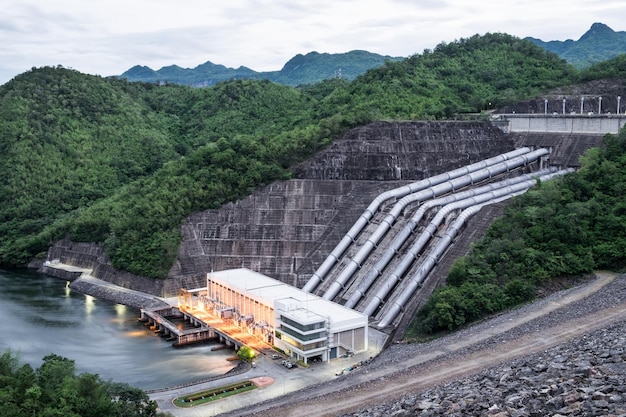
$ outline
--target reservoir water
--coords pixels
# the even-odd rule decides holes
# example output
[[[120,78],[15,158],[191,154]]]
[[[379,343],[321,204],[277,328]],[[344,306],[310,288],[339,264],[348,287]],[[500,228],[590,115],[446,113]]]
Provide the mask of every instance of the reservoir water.
[[[18,354],[21,361],[39,367],[44,356],[53,353],[75,361],[77,373],[87,372],[97,374],[104,380],[123,382],[144,389],[169,387],[223,374],[235,366],[226,359],[235,355],[233,350],[210,350],[215,344],[205,344],[176,348],[138,321],[140,311],[118,304],[114,304],[79,293],[68,288],[65,281],[26,270],[0,270],[0,353],[10,349],[14,354]]]

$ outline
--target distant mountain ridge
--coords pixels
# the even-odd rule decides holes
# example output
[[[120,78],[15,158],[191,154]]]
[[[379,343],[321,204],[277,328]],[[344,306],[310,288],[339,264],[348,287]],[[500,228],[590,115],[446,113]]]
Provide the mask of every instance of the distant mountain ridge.
[[[258,72],[246,67],[230,68],[209,61],[194,68],[182,68],[176,65],[166,66],[156,71],[146,66],[136,65],[119,76],[130,81],[160,82],[189,85],[200,87],[213,85],[221,81],[236,79],[266,79],[281,84],[293,86],[316,83],[329,78],[340,77],[351,80],[370,69],[381,66],[387,61],[399,61],[405,57],[397,57],[385,56],[361,50],[355,50],[345,53],[332,54],[328,53],[309,52],[305,55],[299,54],[290,59],[280,71]]]
[[[377,54],[362,50],[354,50],[346,53],[320,53],[313,51],[304,55],[299,54],[290,59],[279,71],[258,72],[245,66],[231,68],[208,61],[193,68],[185,68],[175,65],[165,66],[158,70],[154,70],[146,66],[136,65],[117,77],[135,81],[180,84],[198,87],[210,86],[222,81],[241,79],[265,79],[281,84],[292,86],[317,83],[326,79],[340,77],[351,80],[371,69],[381,66],[387,61],[399,61],[406,58]],[[523,38],[547,50],[553,52],[577,68],[582,69],[626,53],[626,31],[616,32],[604,23],[593,23],[590,29],[577,40],[570,39],[563,41],[554,40],[546,41],[531,37]]]
[[[575,41],[570,39],[563,41],[544,41],[536,38],[528,37],[526,39],[547,50],[555,53],[565,60],[579,69],[588,67],[596,63],[604,61],[626,53],[626,32],[622,31],[616,32],[608,26],[602,23],[594,23],[588,31]]]

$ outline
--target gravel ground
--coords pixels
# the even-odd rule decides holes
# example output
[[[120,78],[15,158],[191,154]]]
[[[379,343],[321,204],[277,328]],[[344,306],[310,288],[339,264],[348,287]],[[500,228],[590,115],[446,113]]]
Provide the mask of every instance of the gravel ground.
[[[301,415],[308,411],[310,415],[338,415],[355,417],[433,415],[495,415],[499,416],[588,415],[626,415],[624,391],[626,370],[624,350],[626,319],[621,309],[626,301],[626,276],[622,275],[590,295],[569,303],[563,303],[564,297],[577,295],[578,287],[556,293],[534,303],[503,314],[431,342],[423,344],[400,344],[389,347],[367,366],[347,376],[288,395],[278,401],[239,411],[236,415],[275,416]],[[548,336],[557,329],[588,321],[590,330],[568,339],[560,333],[559,345],[531,354],[512,354],[509,360],[496,362],[488,360],[493,352],[515,348],[524,338]],[[553,306],[557,309],[490,337],[476,337],[508,323],[533,317],[541,308]],[[448,368],[459,371],[448,378],[444,374],[429,385],[425,383],[417,389],[414,382]],[[619,307],[618,318],[600,329],[591,327],[610,311]],[[372,405],[376,392],[398,386],[394,393]],[[419,357],[428,358],[434,351],[439,353],[417,366],[402,366],[410,358]],[[485,365],[476,371],[472,367],[463,375],[463,366],[471,360],[475,363],[484,359]],[[324,411],[324,404],[346,404],[343,412]],[[477,338],[476,343],[466,344],[472,338]],[[341,405],[327,408],[341,409]]]
[[[342,416],[364,417],[385,416],[427,416],[438,415],[455,416],[478,415],[513,416],[579,415],[594,416],[626,416],[626,319],[587,334],[540,353],[519,358],[485,370],[472,376],[433,387],[420,392],[411,393],[397,399]],[[561,323],[574,319],[582,319],[602,310],[609,309],[626,302],[626,276],[621,276],[595,294],[517,327],[507,332],[441,358],[436,362],[444,362],[458,356],[489,349],[504,340],[513,341],[530,333],[548,331]],[[440,349],[457,340],[488,329],[498,323],[531,313],[540,304],[557,303],[568,290],[553,295],[535,304],[526,306],[428,344],[430,349],[438,344]],[[390,347],[372,365],[376,367],[384,367],[409,355],[419,355],[425,346],[415,344]]]
[[[572,319],[585,317],[592,313],[615,306],[626,301],[626,275],[622,275],[590,296],[556,310],[547,315],[543,315],[531,321],[516,327],[505,333],[498,336],[473,345],[468,348],[453,353],[449,357],[479,350],[485,349],[502,340],[513,340],[531,332],[535,332],[550,328],[561,322]],[[565,296],[577,289],[577,287],[555,293],[547,297],[509,312],[501,314],[467,328],[451,334],[443,338],[437,339],[425,344],[418,344],[394,345],[385,350],[375,361],[376,366],[383,366],[387,363],[396,361],[407,356],[417,355],[425,350],[442,349],[454,342],[466,339],[471,335],[485,331],[499,324],[508,322],[519,317],[529,316],[541,306],[556,303]]]

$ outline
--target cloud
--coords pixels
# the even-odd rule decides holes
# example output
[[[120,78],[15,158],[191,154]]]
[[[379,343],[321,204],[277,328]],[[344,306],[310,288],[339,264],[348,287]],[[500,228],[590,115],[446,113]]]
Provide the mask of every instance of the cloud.
[[[173,64],[185,67],[194,67],[207,61],[232,67],[247,66],[258,71],[278,70],[294,55],[313,51],[336,53],[359,49],[394,56],[407,56],[434,48],[437,44],[488,32],[504,32],[521,37],[531,36],[546,40],[578,39],[595,22],[606,23],[615,30],[621,30],[626,5],[623,1],[541,0],[486,2],[468,2],[464,0],[230,0],[226,2],[208,2],[204,0],[185,0],[175,3],[170,0],[109,0],[103,3],[74,0],[21,0],[3,6],[3,12],[0,16],[0,37],[5,41],[0,44],[0,84],[34,66],[61,65],[91,74],[116,75],[135,65],[146,65],[156,69]]]

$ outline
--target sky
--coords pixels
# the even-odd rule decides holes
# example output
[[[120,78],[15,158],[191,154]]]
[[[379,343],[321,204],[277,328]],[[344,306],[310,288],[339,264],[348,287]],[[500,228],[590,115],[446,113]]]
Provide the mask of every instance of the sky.
[[[118,75],[136,65],[145,65],[155,70],[175,64],[185,68],[193,68],[208,61],[234,68],[245,66],[256,71],[278,71],[293,56],[310,52],[344,53],[354,50],[364,50],[384,55],[408,57],[441,44],[484,33],[507,33],[521,38],[531,36],[545,41],[578,39],[596,22],[604,23],[616,31],[625,31],[626,2],[622,0],[521,0],[479,1],[457,0],[129,0],[0,0],[0,84],[4,84],[15,76],[36,67],[61,65],[85,73],[103,76]]]

